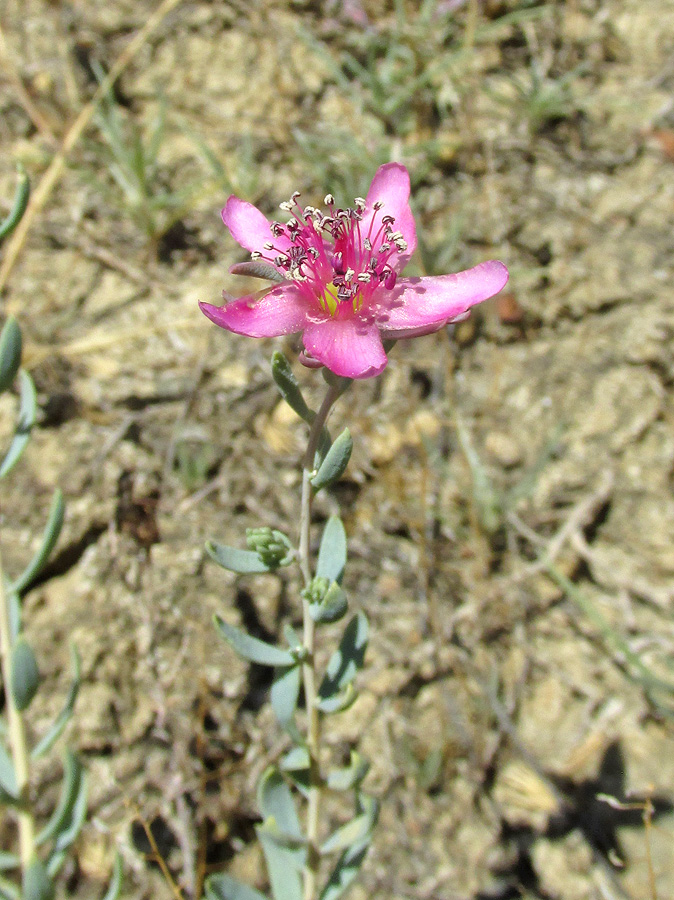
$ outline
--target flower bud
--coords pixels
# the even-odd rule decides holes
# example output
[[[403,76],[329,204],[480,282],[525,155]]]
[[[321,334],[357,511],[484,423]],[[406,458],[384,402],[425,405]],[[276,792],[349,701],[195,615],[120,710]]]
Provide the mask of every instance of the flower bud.
[[[263,563],[270,568],[288,565],[292,559],[292,546],[287,537],[277,530],[265,527],[251,528],[246,530],[246,539],[249,550],[257,553]]]

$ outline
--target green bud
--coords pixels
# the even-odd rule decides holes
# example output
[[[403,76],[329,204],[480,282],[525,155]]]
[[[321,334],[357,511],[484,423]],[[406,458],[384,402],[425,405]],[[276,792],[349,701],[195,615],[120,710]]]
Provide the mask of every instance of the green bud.
[[[304,599],[311,603],[321,603],[325,597],[330,585],[329,579],[321,576],[315,576],[306,588],[302,590],[301,595]]]
[[[294,553],[292,545],[286,536],[277,530],[265,526],[246,530],[247,545],[250,550],[257,553],[261,561],[269,568],[275,568],[289,565],[293,558]]]

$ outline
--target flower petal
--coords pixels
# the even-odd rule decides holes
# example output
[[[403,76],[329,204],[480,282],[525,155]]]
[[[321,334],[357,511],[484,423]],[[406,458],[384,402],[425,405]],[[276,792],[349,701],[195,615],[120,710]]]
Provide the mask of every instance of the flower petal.
[[[400,279],[396,287],[388,296],[384,295],[375,313],[382,337],[396,339],[418,336],[432,332],[465,313],[474,305],[496,295],[508,281],[508,271],[501,262],[492,260],[455,274],[432,277]]]
[[[373,231],[377,231],[383,215],[394,216],[393,230],[401,232],[408,248],[402,253],[394,252],[389,263],[398,273],[402,270],[412,255],[417,245],[415,221],[409,204],[410,188],[410,178],[407,170],[403,165],[396,163],[387,163],[378,169],[370,186],[366,200],[366,208],[361,225],[363,235],[367,234],[372,218],[377,214]],[[381,210],[375,213],[373,206],[379,200],[383,205]]]
[[[340,319],[327,316],[323,319],[313,321],[304,329],[303,340],[305,349],[338,376],[357,379],[371,377],[379,374],[386,366],[387,360],[377,326],[373,321],[367,321],[354,316]]]
[[[252,204],[231,195],[221,213],[223,221],[236,241],[247,250],[263,252],[265,242],[273,242],[275,247],[284,251],[291,244],[287,236],[274,237],[272,233],[270,223],[261,211]]]
[[[273,337],[301,331],[306,323],[309,310],[309,302],[294,284],[286,284],[234,300],[221,307],[200,302],[199,305],[203,313],[216,324],[234,333],[254,337]]]

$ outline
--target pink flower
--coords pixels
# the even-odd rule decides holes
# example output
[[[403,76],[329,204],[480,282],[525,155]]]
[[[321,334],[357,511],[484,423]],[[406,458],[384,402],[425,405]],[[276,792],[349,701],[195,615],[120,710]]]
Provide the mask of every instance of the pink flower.
[[[217,325],[238,334],[254,337],[273,337],[302,331],[306,362],[321,364],[339,376],[364,379],[379,374],[388,362],[382,341],[402,339],[431,333],[467,315],[469,308],[501,291],[509,276],[504,264],[492,260],[455,274],[418,278],[398,278],[416,247],[416,225],[409,205],[410,181],[406,168],[394,162],[379,167],[365,199],[357,197],[352,209],[337,209],[332,195],[325,196],[326,212],[297,203],[298,193],[280,207],[293,215],[288,224],[270,222],[252,205],[231,195],[221,216],[233,237],[282,282],[259,294],[233,300],[220,307],[200,302],[201,310]]]

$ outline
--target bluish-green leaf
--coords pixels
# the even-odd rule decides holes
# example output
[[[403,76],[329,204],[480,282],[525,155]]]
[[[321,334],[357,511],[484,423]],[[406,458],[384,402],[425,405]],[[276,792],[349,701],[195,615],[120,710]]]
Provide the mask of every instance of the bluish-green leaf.
[[[16,776],[13,763],[3,743],[0,741],[0,790],[10,798],[15,800],[18,799],[18,794]]]
[[[307,405],[302,395],[299,384],[285,355],[280,351],[275,351],[272,356],[271,365],[272,375],[282,397],[298,416],[310,425],[313,421],[316,415]]]
[[[342,853],[323,891],[320,896],[320,900],[336,900],[344,894],[358,874],[368,850],[370,839],[368,838],[363,841],[353,845]]]
[[[23,636],[19,636],[12,649],[11,664],[11,691],[15,706],[20,711],[26,710],[32,701],[39,686],[39,672],[34,652]]]
[[[319,699],[330,698],[342,691],[352,682],[363,663],[368,640],[369,630],[367,619],[363,612],[360,612],[349,621],[338,648],[329,660],[325,676],[319,689]]]
[[[30,183],[27,175],[22,166],[18,166],[18,181],[11,210],[5,219],[0,224],[0,242],[15,229],[25,212],[30,196]]]
[[[224,873],[212,875],[206,882],[205,889],[205,900],[268,900],[267,897],[256,890],[240,882],[234,878]]]
[[[319,550],[316,571],[317,576],[326,578],[330,581],[341,583],[347,559],[347,545],[345,529],[341,520],[338,516],[331,516],[326,523],[323,533]]]
[[[232,647],[239,656],[251,662],[274,667],[286,667],[295,665],[295,658],[290,651],[274,646],[245,633],[227,623],[220,617],[216,615],[214,619],[217,628],[222,636]]]
[[[358,694],[353,684],[349,682],[344,689],[327,697],[318,697],[315,704],[320,711],[326,714],[332,714],[342,712],[351,707],[357,698]]]
[[[285,729],[293,725],[300,691],[301,677],[301,666],[297,665],[292,667],[279,670],[276,674],[271,689],[271,704],[279,724]]]
[[[22,369],[19,371],[20,391],[20,397],[19,418],[12,441],[5,457],[0,465],[0,479],[8,474],[21,457],[29,440],[31,430],[35,422],[37,407],[37,399],[35,387],[32,379],[26,371]]]
[[[360,784],[365,777],[369,769],[369,763],[355,751],[351,750],[350,766],[334,770],[328,773],[326,780],[327,787],[331,790],[339,792],[349,790]]]
[[[349,463],[353,447],[353,442],[348,427],[335,439],[316,473],[311,479],[311,483],[316,491],[331,485],[341,478]]]
[[[9,389],[14,381],[20,366],[22,353],[22,337],[20,329],[15,317],[9,316],[0,335],[0,393]]]
[[[14,869],[20,866],[20,858],[16,854],[4,851],[0,851],[0,871],[6,871]]]
[[[72,716],[79,691],[81,680],[81,664],[79,655],[75,646],[71,645],[70,650],[73,678],[63,707],[50,727],[31,753],[31,758],[35,760],[48,752],[61,735]]]
[[[208,541],[205,546],[210,557],[220,566],[230,571],[240,574],[255,574],[266,573],[272,570],[260,558],[257,552],[235,548],[212,541]]]
[[[312,618],[316,623],[325,624],[337,622],[345,615],[348,608],[348,603],[346,594],[336,581],[333,581],[321,601],[309,604],[309,611]]]
[[[310,763],[310,759],[308,749],[304,746],[295,746],[282,757],[280,764],[281,769],[286,772],[295,772],[309,769]]]
[[[54,548],[63,527],[65,507],[62,493],[58,488],[54,494],[46,526],[43,535],[41,545],[24,571],[12,584],[10,590],[14,591],[19,594],[23,593],[43,568]]]
[[[83,768],[77,756],[68,749],[65,754],[64,761],[64,774],[59,801],[49,821],[35,839],[38,846],[55,837],[70,824],[74,808],[82,786]]]
[[[116,852],[113,867],[113,874],[107,890],[102,900],[118,900],[121,892],[123,877],[123,865],[121,855]]]
[[[301,871],[306,859],[306,851],[297,849],[291,849],[279,843],[273,833],[263,825],[256,828],[256,832],[264,853],[274,900],[302,900],[302,884]]]
[[[55,889],[52,881],[48,874],[47,869],[39,859],[34,858],[29,864],[23,874],[22,895],[22,900],[53,900],[55,893]]]
[[[53,856],[67,850],[77,838],[86,820],[88,791],[87,777],[86,772],[82,772],[79,779],[77,792],[66,821],[59,829],[55,837],[53,852],[48,864],[48,873],[53,876],[56,872],[53,863]]]
[[[282,834],[298,840],[302,840],[302,833],[293,798],[289,787],[277,767],[271,766],[264,773],[258,787],[258,804],[266,826],[271,819]]]
[[[369,840],[378,816],[378,804],[376,800],[366,795],[361,795],[360,800],[362,811],[354,819],[337,829],[322,845],[320,849],[323,855],[346,849],[351,846],[359,844],[366,840]]]

